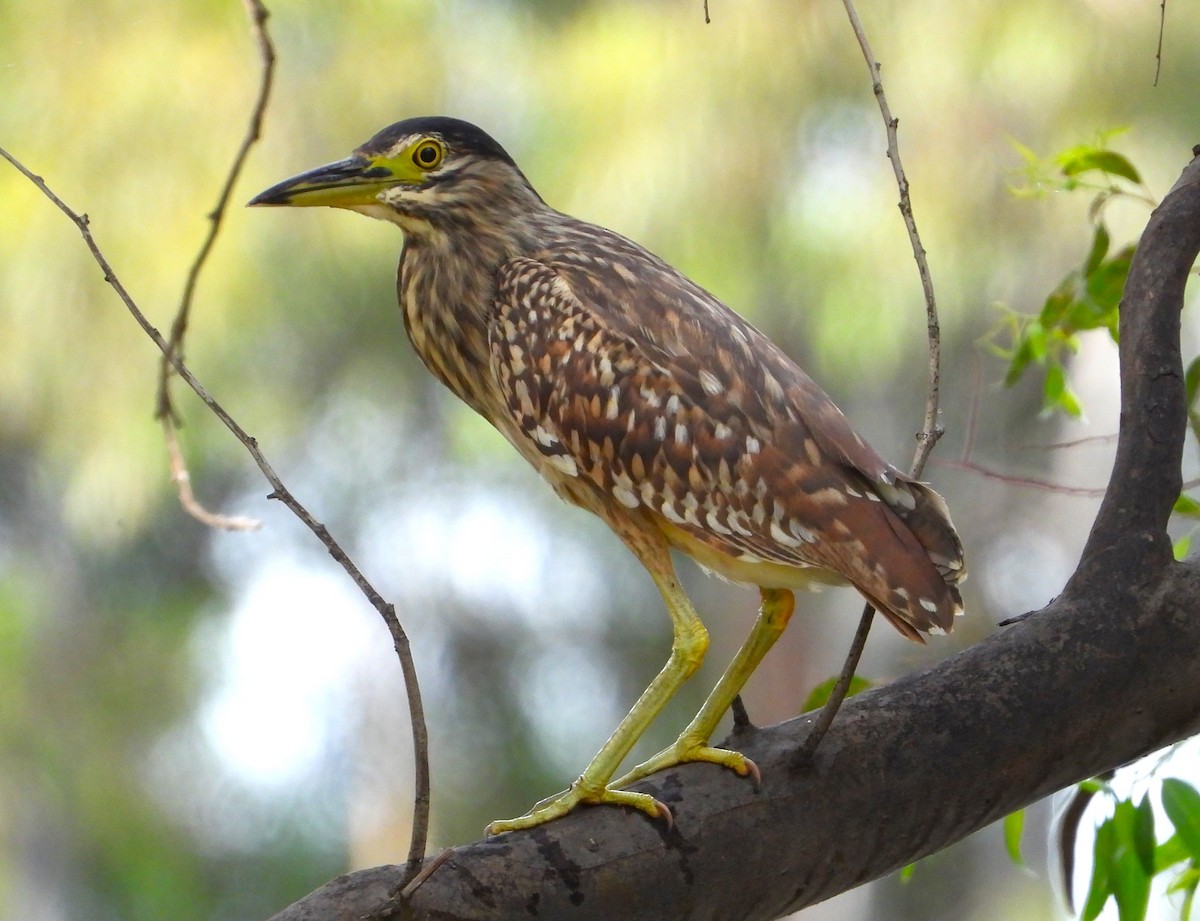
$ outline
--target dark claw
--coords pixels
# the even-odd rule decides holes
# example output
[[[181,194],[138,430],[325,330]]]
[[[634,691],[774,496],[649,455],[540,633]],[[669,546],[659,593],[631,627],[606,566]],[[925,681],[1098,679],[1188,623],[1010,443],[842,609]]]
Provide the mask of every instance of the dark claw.
[[[761,792],[762,782],[761,773],[755,762],[747,758],[746,763],[748,770],[748,775],[753,782],[755,794]]]
[[[666,830],[669,834],[674,828],[674,821],[673,814],[669,807],[656,799],[655,801],[657,805],[660,818],[664,819],[666,823]]]

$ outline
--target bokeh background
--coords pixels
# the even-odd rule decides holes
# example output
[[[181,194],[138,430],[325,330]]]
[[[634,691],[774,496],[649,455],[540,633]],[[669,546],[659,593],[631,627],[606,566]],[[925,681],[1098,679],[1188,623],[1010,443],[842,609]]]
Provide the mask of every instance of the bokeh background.
[[[0,165],[0,917],[34,920],[262,919],[344,869],[402,860],[410,830],[412,758],[403,688],[384,625],[308,532],[280,506],[242,448],[190,394],[176,387],[195,490],[214,509],[262,519],[258,533],[213,533],[180,512],[152,409],[157,353],[106,285],[72,226],[25,179]],[[924,310],[865,67],[840,3],[712,0],[708,26],[699,0],[305,2],[275,5],[270,25],[280,57],[272,106],[235,199],[347,152],[386,123],[416,114],[448,113],[478,122],[505,145],[549,203],[646,243],[749,317],[819,379],[879,450],[906,467],[924,399]],[[399,232],[349,213],[233,208],[200,289],[186,356],[197,375],[254,436],[296,495],[327,525],[396,607],[410,634],[428,708],[434,780],[431,849],[476,838],[487,820],[517,814],[576,775],[668,654],[670,629],[648,578],[600,523],[557,502],[493,431],[436,386],[409,350],[393,295]],[[886,1],[861,9],[884,75],[943,312],[945,436],[928,475],[949,500],[969,551],[968,615],[954,635],[918,648],[877,626],[861,672],[878,683],[951,654],[1054,596],[1073,567],[1098,500],[989,478],[961,463],[1082,488],[1104,485],[1112,442],[1049,451],[1041,446],[1116,432],[1116,350],[1101,332],[1085,340],[1069,371],[1087,418],[1041,417],[1037,375],[1003,390],[1003,364],[980,345],[1009,309],[1031,311],[1088,249],[1087,195],[1024,197],[1016,140],[1044,156],[1124,126],[1112,143],[1138,165],[1153,196],[1165,194],[1200,137],[1200,9],[1168,5],[1161,79],[1153,86],[1159,5],[1115,0]],[[10,0],[0,6],[0,142],[82,212],[130,292],[159,327],[167,327],[254,97],[259,66],[242,5],[234,1]],[[806,912],[809,919],[1061,918],[1046,803],[1029,813],[1025,870],[1009,861],[996,827],[918,865],[909,883],[886,879]],[[836,671],[861,604],[849,589],[811,595],[744,695],[757,723],[795,716],[810,688]],[[646,754],[674,738],[750,626],[756,594],[709,579],[686,562],[681,574],[715,636],[708,664],[634,754]],[[1120,201],[1106,211],[1117,242],[1137,236],[1148,206]],[[1196,352],[1196,320],[1187,316],[1184,349]]]

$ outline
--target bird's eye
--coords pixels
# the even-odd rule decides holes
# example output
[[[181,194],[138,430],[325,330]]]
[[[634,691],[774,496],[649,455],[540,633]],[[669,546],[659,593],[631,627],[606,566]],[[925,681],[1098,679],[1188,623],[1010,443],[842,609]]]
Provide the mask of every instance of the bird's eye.
[[[427,139],[419,143],[412,152],[412,159],[417,166],[425,170],[430,170],[435,168],[441,163],[444,156],[444,149],[440,143],[431,139]]]

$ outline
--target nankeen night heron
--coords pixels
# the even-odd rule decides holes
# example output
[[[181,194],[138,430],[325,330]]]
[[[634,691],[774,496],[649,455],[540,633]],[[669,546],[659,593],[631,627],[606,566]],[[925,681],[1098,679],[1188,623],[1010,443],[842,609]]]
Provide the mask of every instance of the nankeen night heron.
[[[409,338],[425,366],[452,391],[496,427],[562,498],[603,518],[646,568],[662,595],[675,632],[669,660],[571,788],[536,805],[523,817],[490,825],[492,834],[531,827],[565,814],[580,804],[620,804],[670,818],[666,806],[650,796],[621,788],[656,771],[684,762],[709,761],[748,776],[758,771],[743,754],[709,746],[718,722],[790,619],[796,589],[849,582],[909,639],[950,630],[963,605],[956,585],[965,575],[962,549],[941,496],[884,461],[852,428],[824,392],[781,350],[724,304],[649,251],[614,232],[560,213],[545,203],[504,149],[480,129],[458,119],[422,116],[386,127],[344,160],[300,174],[259,194],[250,204],[341,207],[395,224],[404,232],[397,289]],[[752,632],[699,711],[674,744],[614,782],[612,776],[650,723],[703,660],[709,637],[673,571],[672,547],[730,580],[759,586],[762,604]]]

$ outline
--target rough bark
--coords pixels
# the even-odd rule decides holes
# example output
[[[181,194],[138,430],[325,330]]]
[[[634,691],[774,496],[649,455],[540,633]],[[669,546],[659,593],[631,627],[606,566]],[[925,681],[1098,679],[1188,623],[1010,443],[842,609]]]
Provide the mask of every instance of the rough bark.
[[[835,895],[932,853],[1048,793],[1200,732],[1200,565],[1174,562],[1165,527],[1181,482],[1180,464],[1186,423],[1185,389],[1179,345],[1179,318],[1186,278],[1200,248],[1200,160],[1194,160],[1149,222],[1131,269],[1121,313],[1121,430],[1112,478],[1078,568],[1059,599],[944,663],[847,701],[811,765],[795,757],[812,718],[739,732],[730,743],[753,758],[763,771],[761,791],[728,773],[693,764],[664,772],[638,785],[669,804],[677,819],[672,831],[617,809],[585,809],[541,828],[459,847],[405,900],[395,894],[402,867],[380,867],[340,877],[278,914],[272,921],[358,921],[381,918],[454,920],[515,918],[636,919],[771,919]]]

